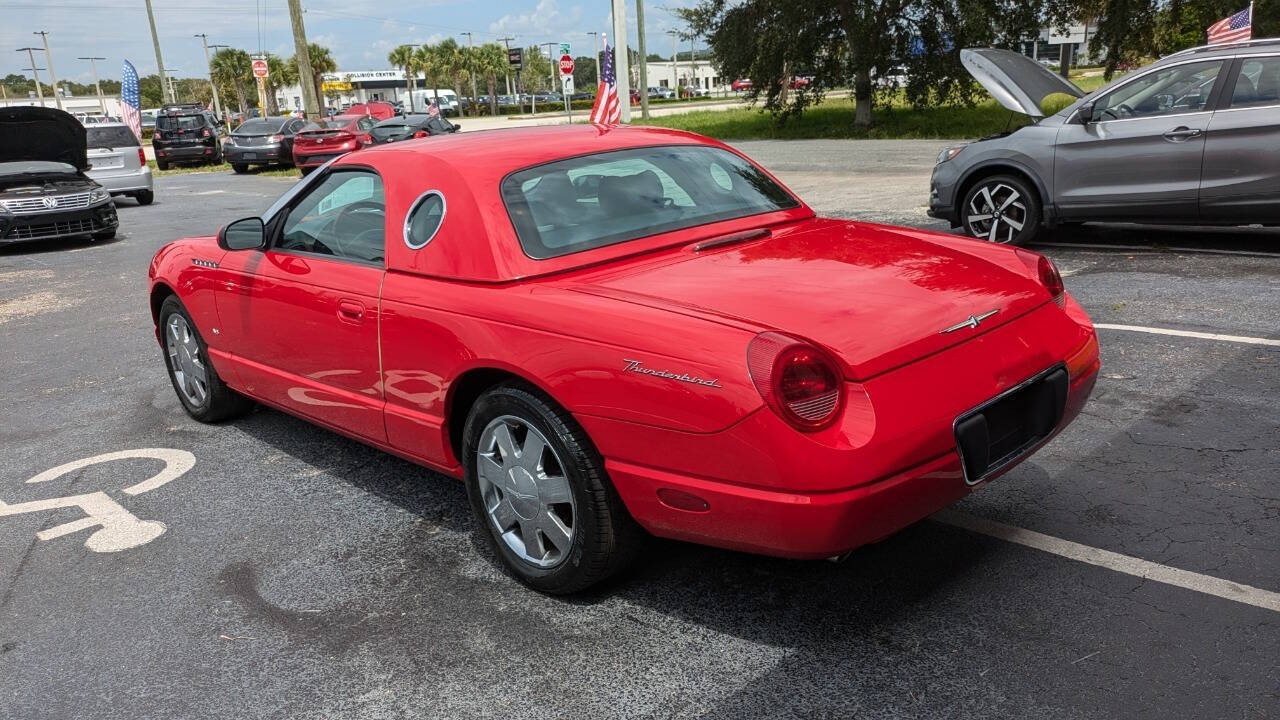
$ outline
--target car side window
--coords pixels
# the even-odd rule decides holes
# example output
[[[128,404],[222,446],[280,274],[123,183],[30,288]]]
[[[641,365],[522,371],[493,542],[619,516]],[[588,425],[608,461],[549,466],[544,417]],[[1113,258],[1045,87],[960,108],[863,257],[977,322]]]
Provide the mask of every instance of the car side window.
[[[310,190],[288,211],[276,249],[330,256],[356,261],[381,263],[384,259],[385,203],[382,180],[376,173],[365,170],[334,170]]]
[[[1230,104],[1230,108],[1244,108],[1280,105],[1280,56],[1269,57],[1247,58],[1243,59]]]
[[[369,117],[365,117],[358,121],[358,128],[362,131],[367,131],[371,129],[376,123],[376,121]]]
[[[1155,70],[1114,90],[1095,104],[1093,121],[1106,121],[1198,112],[1203,111],[1223,65],[1222,60],[1186,64]]]

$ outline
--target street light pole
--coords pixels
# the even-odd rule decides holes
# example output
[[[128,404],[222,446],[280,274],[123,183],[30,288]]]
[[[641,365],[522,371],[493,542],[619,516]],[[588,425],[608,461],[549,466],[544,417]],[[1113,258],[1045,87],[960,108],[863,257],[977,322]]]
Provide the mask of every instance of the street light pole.
[[[642,120],[649,121],[649,95],[647,81],[647,61],[645,41],[645,34],[643,0],[636,0],[636,5],[638,36],[638,54],[641,113]]]
[[[101,57],[79,57],[80,60],[90,60],[95,84],[95,88],[103,115],[107,116],[107,111],[96,67],[96,60],[104,60],[107,58]]]
[[[505,74],[507,95],[509,96],[513,94],[511,79],[511,75],[509,69],[510,66],[508,64],[508,70]],[[508,36],[508,37],[499,38],[498,41],[504,43],[504,46],[508,53],[508,58],[510,49],[509,42],[517,38]]]
[[[595,61],[596,80],[598,86],[600,75],[600,61],[599,38],[600,33],[596,31],[590,31],[586,34],[593,36],[594,44],[594,50],[593,57]]]
[[[677,49],[678,31],[674,29],[666,31],[666,34],[671,35],[672,39],[672,85],[676,95],[678,101],[680,92],[678,76]]]
[[[48,31],[35,31],[33,34],[41,35],[46,56],[46,63],[50,76],[55,102],[58,109],[63,109],[63,105],[58,86],[47,38]]]
[[[170,103],[175,102],[172,92],[172,88],[166,82],[166,72],[163,63],[162,55],[152,7],[151,0],[145,0],[147,12],[156,58],[159,76],[161,83],[162,93],[166,93]]]
[[[43,93],[38,73],[38,67],[34,60],[34,52],[37,48],[27,47],[16,50],[19,52],[27,52],[31,63],[30,70],[32,71],[35,82],[37,95],[39,99],[39,103],[41,107],[45,106]]]
[[[690,40],[690,69],[692,82],[695,88],[698,88],[695,53],[695,37],[691,30],[689,38]],[[691,100],[693,99],[691,94]]]
[[[315,85],[315,76],[312,70],[301,7],[300,0],[288,0],[290,16],[295,46],[295,52],[304,104],[304,111],[307,119],[312,122],[318,122],[321,118],[320,104]]]
[[[475,66],[473,35],[472,32],[459,33],[468,37],[468,72],[471,82],[471,93],[472,117],[478,117],[479,113],[477,94],[477,88],[474,65]]]
[[[218,92],[212,69],[208,43],[207,42],[207,34],[201,33],[192,36],[201,38],[206,60],[206,67],[209,73],[212,91],[212,96],[214,104],[216,116],[222,118],[223,116]]]

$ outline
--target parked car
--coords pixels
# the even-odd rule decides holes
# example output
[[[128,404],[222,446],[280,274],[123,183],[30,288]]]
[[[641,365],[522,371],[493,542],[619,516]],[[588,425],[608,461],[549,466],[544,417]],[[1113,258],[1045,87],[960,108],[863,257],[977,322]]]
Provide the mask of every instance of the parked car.
[[[85,174],[89,167],[85,127],[70,114],[59,109],[31,106],[0,107],[0,246],[27,241],[87,237],[103,241],[114,237],[118,226],[116,211],[108,190]]]
[[[643,550],[643,533],[783,557],[833,557],[922,519],[1002,475],[1038,449],[1080,413],[1100,367],[1095,329],[1049,259],[1027,250],[976,243],[955,235],[822,218],[763,169],[729,146],[694,134],[657,128],[566,125],[457,135],[449,141],[375,147],[337,160],[293,186],[261,216],[235,220],[213,235],[179,240],[160,249],[150,264],[150,309],[172,384],[184,409],[199,422],[223,421],[248,411],[255,399],[464,480],[479,530],[515,577],[546,593],[576,592],[613,574]]]
[[[154,130],[156,117],[160,111],[157,109],[145,109],[140,112],[140,125],[143,130]]]
[[[294,161],[293,150],[295,134],[307,124],[304,119],[290,118],[255,118],[247,121],[235,129],[226,139],[223,147],[226,158],[236,173],[245,173],[253,165],[292,165]]]
[[[91,167],[85,173],[115,196],[128,196],[133,198],[141,205],[150,205],[154,199],[152,173],[138,138],[128,126],[122,123],[102,123],[86,126],[87,155]]]
[[[345,110],[344,115],[366,115],[372,117],[376,120],[383,120],[391,118],[396,115],[395,108],[391,103],[376,101],[372,101],[367,103],[360,103],[352,105]]]
[[[437,106],[444,115],[455,115],[459,114],[460,103],[457,94],[451,89],[421,89],[412,92],[414,107],[415,111],[425,110],[433,101],[437,102]]]
[[[307,124],[295,134],[293,149],[294,164],[306,175],[335,157],[362,149],[373,141],[368,132],[378,123],[373,117],[365,114],[353,115],[348,114]]]
[[[1099,221],[1205,225],[1280,224],[1280,38],[1191,49],[1170,56],[1088,94],[1035,61],[1011,51],[988,49],[961,50],[961,63],[1004,106],[1038,120],[1034,124],[977,141],[945,148],[939,155],[931,182],[929,215],[947,220],[971,236],[1018,245],[1032,240],[1042,226]],[[1054,93],[1079,99],[1047,118],[1041,104]]]
[[[731,84],[731,90],[735,92],[741,92],[750,90],[754,87],[751,78],[740,78],[735,80]]]
[[[373,144],[383,144],[405,140],[454,133],[460,129],[460,125],[452,123],[441,115],[414,114],[385,120],[375,125],[369,132]]]
[[[152,143],[157,167],[163,171],[175,163],[204,163],[221,164],[223,160],[219,126],[212,113],[205,110],[203,104],[194,103],[164,105],[157,117]]]

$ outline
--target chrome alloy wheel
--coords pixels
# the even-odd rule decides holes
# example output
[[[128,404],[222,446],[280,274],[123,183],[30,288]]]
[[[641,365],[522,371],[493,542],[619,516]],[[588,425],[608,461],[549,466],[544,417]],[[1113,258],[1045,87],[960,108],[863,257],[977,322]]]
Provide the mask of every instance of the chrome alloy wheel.
[[[170,361],[170,366],[176,385],[184,397],[192,406],[201,407],[209,396],[208,372],[200,357],[198,341],[184,317],[179,313],[174,313],[169,316],[165,331],[166,348]]]
[[[490,421],[480,436],[476,458],[478,487],[488,518],[510,550],[523,560],[541,568],[555,567],[564,561],[571,549],[575,531],[576,507],[571,487],[560,458],[541,433],[529,423],[515,416],[505,415]]]
[[[997,183],[984,187],[970,199],[966,221],[972,235],[992,242],[1009,243],[1023,230],[1028,218],[1028,211],[1025,202],[1016,188],[1004,183]]]

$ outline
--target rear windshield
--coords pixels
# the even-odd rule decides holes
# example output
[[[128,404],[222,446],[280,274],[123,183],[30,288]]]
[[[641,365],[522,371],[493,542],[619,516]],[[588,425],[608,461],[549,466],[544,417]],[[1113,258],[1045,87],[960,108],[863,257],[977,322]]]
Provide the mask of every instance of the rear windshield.
[[[106,148],[135,147],[139,146],[138,140],[131,130],[126,126],[89,126],[85,129],[87,133],[87,147],[92,148]]]
[[[156,127],[161,130],[189,130],[198,129],[204,127],[203,118],[201,115],[159,115],[156,120]]]
[[[266,134],[279,132],[285,121],[281,119],[252,119],[245,122],[235,129],[235,134]]]
[[[671,146],[630,149],[563,160],[514,173],[502,181],[501,192],[524,252],[534,259],[546,259],[708,223],[797,207],[799,202],[757,168],[733,153],[718,148],[691,146]]]
[[[302,128],[302,132],[309,131],[326,130],[343,129],[347,128],[359,118],[355,116],[338,116],[329,120],[321,120],[309,123]]]

